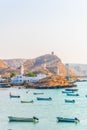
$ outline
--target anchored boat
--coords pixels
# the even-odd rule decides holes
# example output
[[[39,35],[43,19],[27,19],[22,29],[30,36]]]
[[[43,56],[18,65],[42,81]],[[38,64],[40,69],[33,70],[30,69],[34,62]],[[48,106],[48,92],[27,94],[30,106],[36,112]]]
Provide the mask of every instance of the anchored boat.
[[[36,117],[28,118],[22,117],[18,117],[8,116],[10,122],[36,122],[40,120]]]
[[[37,97],[37,100],[44,100],[49,101],[53,99],[51,97],[45,98]]]
[[[68,103],[75,103],[75,100],[74,99],[72,100],[65,99],[65,102]]]
[[[20,98],[20,95],[12,95],[11,93],[9,94],[10,98]]]
[[[44,94],[43,92],[37,92],[39,93],[34,92],[33,94],[35,95]]]
[[[74,94],[70,93],[67,93],[67,96],[79,96],[79,94],[78,93]]]
[[[57,117],[57,121],[60,122],[67,122],[78,123],[80,120],[79,119],[75,117],[76,118],[69,118]]]
[[[34,101],[33,100],[29,101],[23,101],[22,99],[21,103],[33,103]]]

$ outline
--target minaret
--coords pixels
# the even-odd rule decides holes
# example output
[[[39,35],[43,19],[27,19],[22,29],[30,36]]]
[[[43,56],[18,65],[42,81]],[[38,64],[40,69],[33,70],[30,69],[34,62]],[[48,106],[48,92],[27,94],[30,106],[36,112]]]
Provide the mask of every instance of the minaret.
[[[21,75],[25,74],[24,73],[24,67],[25,66],[21,65]]]

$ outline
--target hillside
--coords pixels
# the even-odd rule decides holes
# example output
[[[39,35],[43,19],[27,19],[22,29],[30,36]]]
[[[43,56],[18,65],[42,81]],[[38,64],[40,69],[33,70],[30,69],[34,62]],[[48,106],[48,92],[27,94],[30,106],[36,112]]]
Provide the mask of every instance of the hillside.
[[[7,63],[2,60],[0,60],[0,75],[5,76],[9,76],[11,72],[15,71],[15,69],[11,67],[8,66],[8,64],[5,64]]]
[[[5,60],[6,59],[2,60],[10,67],[15,68],[21,67],[19,66],[24,63],[27,59],[7,59]]]
[[[4,69],[2,68],[8,68],[8,65],[2,60],[0,60],[0,68]]]
[[[62,62],[60,58],[59,58],[55,55],[50,54],[46,54],[46,55],[41,56],[31,60],[27,60],[24,64],[24,68],[25,72],[26,73],[30,71],[37,73],[40,72],[47,74],[47,75],[58,74],[61,76],[65,76],[67,72],[66,73],[66,68],[64,64]],[[69,74],[71,75],[75,75],[75,73],[74,73],[69,70]]]
[[[61,76],[66,76],[67,71],[65,66],[62,62],[60,58],[53,54],[45,54],[47,55],[43,55],[33,59],[10,59],[1,61],[4,63],[2,64],[1,64],[0,70],[1,74],[9,73],[9,76],[11,72],[16,72],[16,74],[20,74],[20,65],[23,64],[24,68],[24,73],[25,75],[29,72],[31,71],[37,74],[38,73],[42,73],[46,74],[50,76],[51,75],[55,75],[57,74]],[[75,73],[72,73],[74,72],[70,70],[68,71],[69,75],[75,75]],[[2,65],[3,67],[3,69],[1,69]]]

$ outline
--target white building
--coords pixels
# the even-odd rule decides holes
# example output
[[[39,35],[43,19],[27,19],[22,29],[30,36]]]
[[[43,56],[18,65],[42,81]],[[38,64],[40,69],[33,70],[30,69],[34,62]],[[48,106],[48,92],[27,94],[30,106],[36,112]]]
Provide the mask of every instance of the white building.
[[[17,75],[17,76],[12,78],[11,80],[11,84],[16,84],[14,85],[18,84],[21,84],[25,82],[29,83],[30,82],[36,82],[40,80],[41,79],[46,78],[46,75],[44,74],[39,74],[35,77],[28,77],[21,75]]]

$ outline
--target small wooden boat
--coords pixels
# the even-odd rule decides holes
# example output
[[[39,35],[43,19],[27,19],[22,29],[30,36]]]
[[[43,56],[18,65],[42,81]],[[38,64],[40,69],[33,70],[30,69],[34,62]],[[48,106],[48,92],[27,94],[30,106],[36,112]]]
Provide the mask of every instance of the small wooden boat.
[[[10,95],[10,98],[20,98],[20,96],[18,95]]]
[[[11,93],[9,94],[10,98],[20,98],[20,96],[18,95],[12,95]]]
[[[65,94],[70,93],[74,93],[74,91],[62,91],[62,93],[67,93]]]
[[[79,119],[75,117],[76,118],[69,118],[57,117],[57,121],[60,122],[67,122],[78,123],[79,121]]]
[[[22,117],[18,117],[8,116],[10,122],[36,122],[40,120],[36,117],[28,118]]]
[[[67,93],[67,96],[79,96],[79,94],[75,94]]]
[[[65,99],[65,102],[68,103],[75,103],[75,100],[74,99],[72,100]]]
[[[64,90],[69,91],[78,91],[78,89],[74,88],[70,89],[72,88],[67,88]]]
[[[29,101],[23,101],[22,99],[21,103],[33,103],[34,101],[33,100]]]
[[[33,94],[35,95],[44,94],[43,92],[37,92],[39,93],[34,92]]]
[[[45,98],[37,97],[37,100],[42,100],[51,101],[53,99],[51,97]]]

